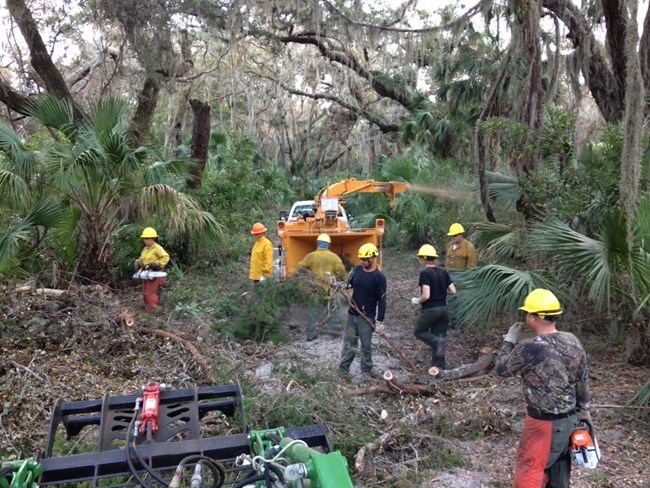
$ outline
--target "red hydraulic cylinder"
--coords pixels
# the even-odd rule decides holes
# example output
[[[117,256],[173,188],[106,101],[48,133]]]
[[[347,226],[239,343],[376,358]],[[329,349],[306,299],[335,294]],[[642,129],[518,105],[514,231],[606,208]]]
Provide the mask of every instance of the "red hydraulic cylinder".
[[[143,406],[140,418],[141,422],[140,427],[140,434],[143,435],[146,433],[148,423],[151,423],[151,431],[152,435],[156,434],[158,426],[159,409],[160,401],[160,384],[151,382],[142,387],[144,391],[142,400]]]

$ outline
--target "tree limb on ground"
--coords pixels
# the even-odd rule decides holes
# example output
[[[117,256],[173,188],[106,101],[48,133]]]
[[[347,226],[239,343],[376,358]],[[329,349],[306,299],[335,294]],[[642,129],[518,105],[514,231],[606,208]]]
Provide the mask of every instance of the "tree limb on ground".
[[[139,329],[145,333],[173,340],[182,344],[188,348],[201,367],[205,376],[212,379],[212,371],[209,364],[205,358],[191,341],[182,338],[169,332],[159,329],[152,329],[143,327]]]
[[[347,395],[364,395],[374,393],[382,393],[398,395],[432,395],[440,392],[438,388],[426,385],[414,384],[407,385],[398,381],[394,376],[391,371],[386,371],[383,376],[385,382],[384,384],[358,388],[347,388],[343,390],[343,393]]]
[[[62,290],[49,288],[33,288],[32,286],[27,285],[23,286],[17,287],[12,290],[16,293],[23,293],[33,291],[37,294],[42,294],[40,295],[59,297],[66,293],[66,290]]]
[[[476,362],[469,364],[462,365],[456,368],[448,370],[441,370],[436,367],[431,367],[429,370],[429,374],[435,378],[435,380],[456,380],[462,378],[464,378],[489,371],[493,367],[494,354],[490,349],[485,348],[480,350],[482,354]]]

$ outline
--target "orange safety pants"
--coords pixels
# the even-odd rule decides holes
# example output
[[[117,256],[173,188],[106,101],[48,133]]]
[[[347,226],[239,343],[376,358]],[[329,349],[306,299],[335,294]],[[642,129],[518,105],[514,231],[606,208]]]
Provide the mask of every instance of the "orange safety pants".
[[[145,309],[149,311],[156,309],[159,305],[159,289],[164,283],[164,279],[160,277],[148,280],[142,280],[143,289],[143,297]]]
[[[522,432],[516,454],[514,488],[568,488],[571,468],[571,462],[569,450],[570,435],[576,423],[576,416],[573,414],[564,418],[553,420],[540,420],[526,415]]]

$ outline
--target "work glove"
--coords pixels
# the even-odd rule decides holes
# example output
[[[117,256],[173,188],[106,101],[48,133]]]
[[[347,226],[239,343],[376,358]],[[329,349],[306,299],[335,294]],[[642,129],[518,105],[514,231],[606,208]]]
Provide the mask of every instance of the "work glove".
[[[593,427],[589,410],[583,409],[578,409],[577,412],[577,418],[579,423],[583,423],[588,426],[589,430],[593,432]]]
[[[516,345],[518,341],[519,336],[523,328],[523,323],[519,322],[515,322],[510,328],[507,333],[503,338],[504,341],[509,342]]]
[[[264,282],[266,279],[264,276],[261,276],[259,280],[260,283]]]
[[[162,268],[156,263],[152,263],[149,265],[149,269],[153,271],[158,271]]]
[[[411,298],[411,303],[414,305],[418,305],[420,304],[420,300],[419,297],[415,297]]]
[[[385,333],[385,327],[384,323],[380,321],[376,321],[375,324],[375,331],[380,335],[384,335]]]

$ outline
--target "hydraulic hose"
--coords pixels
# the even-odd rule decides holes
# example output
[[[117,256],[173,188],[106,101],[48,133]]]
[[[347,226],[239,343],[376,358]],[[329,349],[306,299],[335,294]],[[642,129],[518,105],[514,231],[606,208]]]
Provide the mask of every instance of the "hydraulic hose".
[[[226,477],[224,469],[212,459],[204,455],[199,454],[195,455],[189,455],[181,460],[176,471],[182,473],[186,464],[194,462],[206,467],[211,473],[214,480],[210,486],[210,488],[221,488],[225,482]]]
[[[133,464],[131,457],[130,448],[130,442],[133,435],[136,419],[140,410],[140,401],[139,398],[136,402],[133,415],[129,425],[126,437],[125,454],[128,466],[132,474],[140,486],[144,488],[148,488],[149,485],[145,484],[145,482],[139,475]]]

